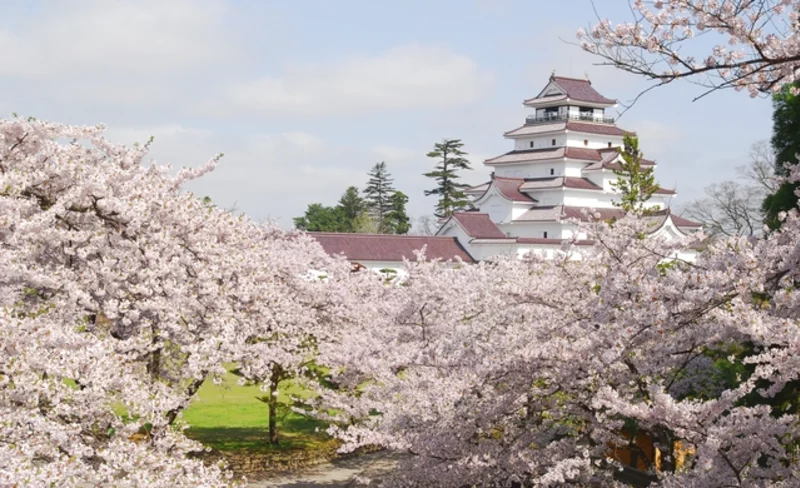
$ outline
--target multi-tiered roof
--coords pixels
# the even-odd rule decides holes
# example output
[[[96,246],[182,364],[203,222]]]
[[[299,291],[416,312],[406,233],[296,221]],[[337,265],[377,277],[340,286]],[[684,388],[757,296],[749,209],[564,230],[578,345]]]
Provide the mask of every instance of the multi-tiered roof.
[[[483,162],[493,169],[492,180],[467,190],[474,200],[475,211],[457,213],[440,228],[439,235],[455,235],[474,257],[482,259],[501,252],[523,252],[557,246],[566,238],[582,238],[572,219],[585,220],[592,216],[606,219],[622,217],[622,211],[613,204],[619,197],[613,185],[617,178],[623,137],[630,132],[616,127],[615,120],[605,112],[618,103],[596,91],[589,80],[563,77],[553,75],[538,95],[522,102],[533,110],[523,125],[505,133],[504,137],[514,142],[513,150]],[[662,188],[654,194],[650,204],[659,210],[652,216],[654,232],[669,233],[680,235],[697,230],[700,225],[671,214],[668,204],[676,192]],[[641,165],[655,167],[655,161],[643,160]]]

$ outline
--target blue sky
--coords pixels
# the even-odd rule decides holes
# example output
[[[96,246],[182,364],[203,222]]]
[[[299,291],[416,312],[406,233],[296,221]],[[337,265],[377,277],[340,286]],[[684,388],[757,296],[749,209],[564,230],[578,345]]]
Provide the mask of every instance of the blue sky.
[[[448,136],[464,140],[475,170],[463,176],[468,183],[480,183],[488,177],[481,160],[509,151],[512,145],[501,134],[521,124],[526,113],[520,101],[538,93],[553,70],[564,76],[589,76],[602,94],[626,102],[648,86],[646,81],[594,63],[599,61],[573,45],[576,30],[596,20],[590,0],[491,0],[375,2],[371,1],[231,1],[215,0],[67,1],[10,2],[0,19],[0,114],[16,113],[76,124],[107,124],[109,139],[126,144],[155,137],[152,154],[155,161],[180,167],[196,165],[219,152],[226,153],[218,170],[192,185],[192,189],[227,207],[234,206],[258,220],[273,219],[286,226],[311,202],[333,204],[348,185],[363,186],[372,164],[385,160],[399,189],[410,195],[409,210],[413,217],[432,213],[434,199],[421,193],[432,185],[421,175],[434,164],[424,156],[433,143]],[[657,177],[664,187],[677,187],[676,209],[700,195],[707,184],[736,177],[735,167],[746,164],[748,146],[771,135],[771,102],[734,92],[719,92],[692,103],[703,90],[687,82],[651,91],[621,118],[619,126],[639,133],[645,155],[658,161]],[[595,0],[599,15],[618,22],[631,16],[624,0]]]

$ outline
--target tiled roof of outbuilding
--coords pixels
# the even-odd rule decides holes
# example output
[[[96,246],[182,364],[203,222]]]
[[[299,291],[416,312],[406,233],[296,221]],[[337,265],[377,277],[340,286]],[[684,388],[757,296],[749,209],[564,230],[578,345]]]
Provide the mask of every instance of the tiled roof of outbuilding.
[[[313,232],[308,234],[317,240],[328,254],[335,255],[343,255],[350,261],[378,261],[401,262],[404,258],[412,261],[416,259],[414,252],[424,247],[427,259],[453,260],[457,257],[466,262],[474,262],[474,260],[454,237],[440,236],[416,236],[381,234],[333,233]]]

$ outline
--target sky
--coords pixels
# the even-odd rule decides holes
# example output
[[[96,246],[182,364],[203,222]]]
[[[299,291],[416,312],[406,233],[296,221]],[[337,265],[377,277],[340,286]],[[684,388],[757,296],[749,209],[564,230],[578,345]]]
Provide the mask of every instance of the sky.
[[[647,81],[603,65],[576,45],[575,32],[602,17],[623,22],[631,17],[626,0],[540,0],[406,0],[399,2],[360,0],[237,0],[33,0],[5,3],[0,21],[0,116],[18,115],[72,124],[106,124],[109,140],[127,145],[154,137],[151,156],[157,165],[197,166],[220,152],[225,155],[216,171],[191,184],[190,190],[226,208],[235,208],[259,221],[273,220],[288,228],[310,203],[333,205],[348,186],[364,187],[369,169],[377,162],[385,161],[397,188],[409,196],[408,212],[414,217],[432,214],[436,198],[423,195],[434,183],[421,175],[436,164],[424,155],[443,138],[462,138],[474,169],[462,175],[465,182],[477,184],[489,179],[483,160],[510,151],[514,145],[501,134],[522,124],[527,113],[521,101],[539,94],[553,71],[562,76],[589,77],[599,93],[626,103],[648,86]],[[638,133],[645,156],[658,162],[656,174],[661,185],[679,191],[672,205],[678,209],[701,195],[708,184],[737,177],[735,167],[747,164],[750,145],[771,135],[771,105],[768,99],[752,99],[744,92],[722,91],[692,102],[704,89],[684,81],[652,90],[621,115],[618,126]]]

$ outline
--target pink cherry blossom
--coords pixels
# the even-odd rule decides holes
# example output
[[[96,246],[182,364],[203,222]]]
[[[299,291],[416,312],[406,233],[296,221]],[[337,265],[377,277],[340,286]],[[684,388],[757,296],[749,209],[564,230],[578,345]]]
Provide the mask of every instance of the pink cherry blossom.
[[[632,21],[615,24],[604,18],[590,28],[578,30],[578,37],[584,50],[605,58],[606,63],[626,71],[644,76],[663,84],[682,78],[691,78],[710,89],[729,88],[748,91],[751,96],[778,91],[784,84],[796,82],[800,65],[800,26],[798,22],[799,0],[668,0],[653,2],[635,0],[631,5],[634,17]]]
[[[609,456],[611,444],[628,445],[621,435],[624,424],[633,422],[656,441],[663,453],[662,472],[653,474],[662,486],[792,486],[798,482],[797,464],[790,447],[798,436],[796,414],[775,415],[767,405],[747,406],[741,400],[754,395],[765,399],[800,377],[798,318],[800,295],[794,285],[800,257],[800,220],[792,211],[782,230],[761,241],[734,238],[710,244],[695,264],[672,259],[676,250],[697,242],[668,242],[642,238],[653,219],[628,217],[613,224],[595,223],[588,229],[596,243],[593,253],[581,249],[581,260],[502,259],[454,269],[434,263],[408,262],[409,274],[402,286],[389,287],[383,300],[368,305],[374,319],[346,330],[341,337],[320,346],[322,359],[334,367],[338,391],[322,390],[318,415],[336,422],[330,431],[345,441],[345,450],[374,443],[409,454],[386,486],[509,486],[514,480],[526,486],[611,486],[620,464]],[[756,366],[753,375],[733,387],[722,382],[709,355],[744,342],[756,344],[757,352],[745,360]],[[673,442],[678,439],[695,449],[692,461],[677,471],[670,469]]]

